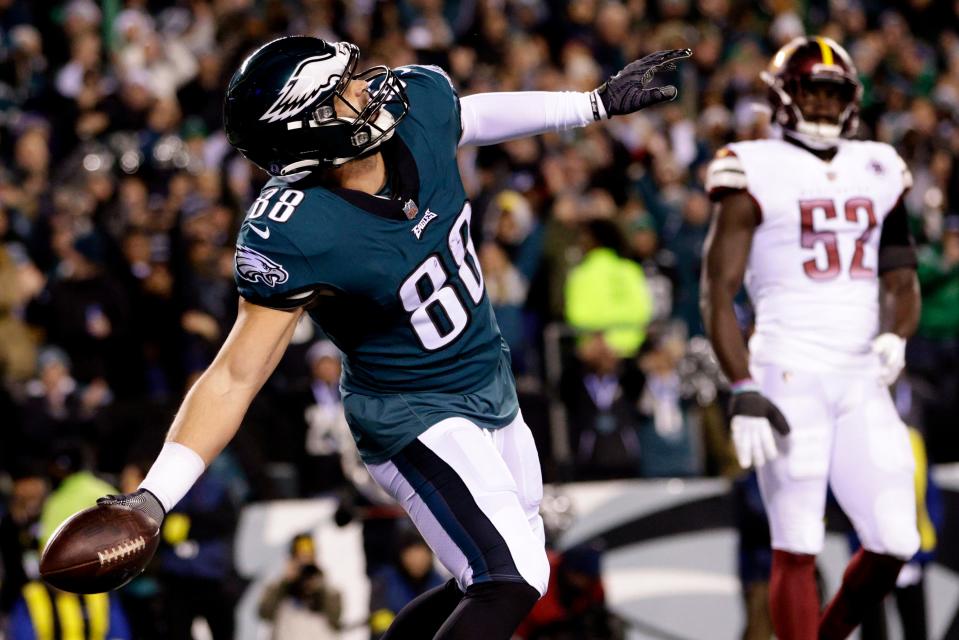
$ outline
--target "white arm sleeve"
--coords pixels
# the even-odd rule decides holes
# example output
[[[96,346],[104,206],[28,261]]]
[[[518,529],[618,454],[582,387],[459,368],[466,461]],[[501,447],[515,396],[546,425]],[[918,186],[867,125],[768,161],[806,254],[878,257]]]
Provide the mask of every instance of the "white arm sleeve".
[[[461,99],[461,114],[462,134],[458,146],[472,144],[482,146],[553,131],[559,131],[585,126],[595,121],[594,108],[601,119],[607,117],[601,101],[594,92],[529,92],[504,92],[475,94]]]
[[[183,498],[207,468],[202,458],[194,451],[188,447],[175,442],[166,442],[157,458],[139,487],[150,491],[160,502],[167,514]]]

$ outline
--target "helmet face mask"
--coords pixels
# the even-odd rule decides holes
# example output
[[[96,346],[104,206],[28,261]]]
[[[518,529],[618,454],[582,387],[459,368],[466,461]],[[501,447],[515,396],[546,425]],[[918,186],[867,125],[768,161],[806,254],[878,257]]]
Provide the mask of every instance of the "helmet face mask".
[[[382,143],[390,138],[396,126],[409,110],[409,103],[402,83],[390,69],[381,65],[355,75],[360,50],[349,42],[329,43],[316,38],[297,36],[275,40],[263,46],[246,59],[231,80],[224,103],[224,125],[229,142],[253,162],[274,176],[286,176],[325,167],[334,167],[370,154]],[[376,86],[365,88],[370,100],[360,106],[351,102],[349,89],[353,80],[371,82]]]
[[[345,111],[352,112],[352,118],[339,115],[335,106],[330,114],[330,105],[324,104],[314,111],[313,118],[321,128],[334,120],[346,123],[350,128],[351,133],[350,138],[351,144],[362,151],[357,157],[363,155],[391,137],[394,129],[399,122],[385,107],[389,105],[399,105],[404,116],[408,108],[408,102],[401,82],[387,66],[375,66],[358,74],[351,79],[370,83],[383,78],[374,90],[365,89],[370,98],[366,105],[359,108],[339,91],[333,99],[338,98]],[[331,162],[335,167],[353,158],[336,158]]]
[[[835,147],[842,137],[852,135],[858,127],[858,115],[862,89],[853,63],[844,49],[828,38],[810,38],[800,37],[780,49],[760,78],[769,86],[769,97],[775,120],[784,129],[784,133],[811,148],[824,149]]]

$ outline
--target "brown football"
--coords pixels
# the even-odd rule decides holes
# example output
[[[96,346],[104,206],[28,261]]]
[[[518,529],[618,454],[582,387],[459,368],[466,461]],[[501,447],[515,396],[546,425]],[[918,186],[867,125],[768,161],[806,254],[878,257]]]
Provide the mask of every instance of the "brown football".
[[[40,563],[40,573],[43,580],[55,588],[75,593],[100,593],[121,587],[142,572],[154,554],[159,543],[159,523],[143,512],[119,505],[98,505],[76,513],[64,522],[52,535],[43,552]]]

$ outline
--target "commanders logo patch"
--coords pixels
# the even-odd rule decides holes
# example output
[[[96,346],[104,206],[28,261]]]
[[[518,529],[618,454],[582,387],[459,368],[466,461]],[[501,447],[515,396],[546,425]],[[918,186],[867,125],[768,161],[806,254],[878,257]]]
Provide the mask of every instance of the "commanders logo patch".
[[[289,274],[282,266],[261,253],[242,245],[237,245],[235,256],[235,268],[238,275],[245,280],[256,283],[261,282],[271,287],[284,283],[288,280]]]

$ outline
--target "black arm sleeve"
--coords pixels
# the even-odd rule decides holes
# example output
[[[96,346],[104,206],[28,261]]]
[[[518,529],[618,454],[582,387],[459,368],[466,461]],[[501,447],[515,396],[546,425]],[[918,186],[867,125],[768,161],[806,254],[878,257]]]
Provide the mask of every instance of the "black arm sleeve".
[[[917,268],[917,259],[914,242],[909,230],[908,215],[904,202],[901,198],[893,209],[883,221],[879,246],[878,267],[880,274],[899,268]]]

